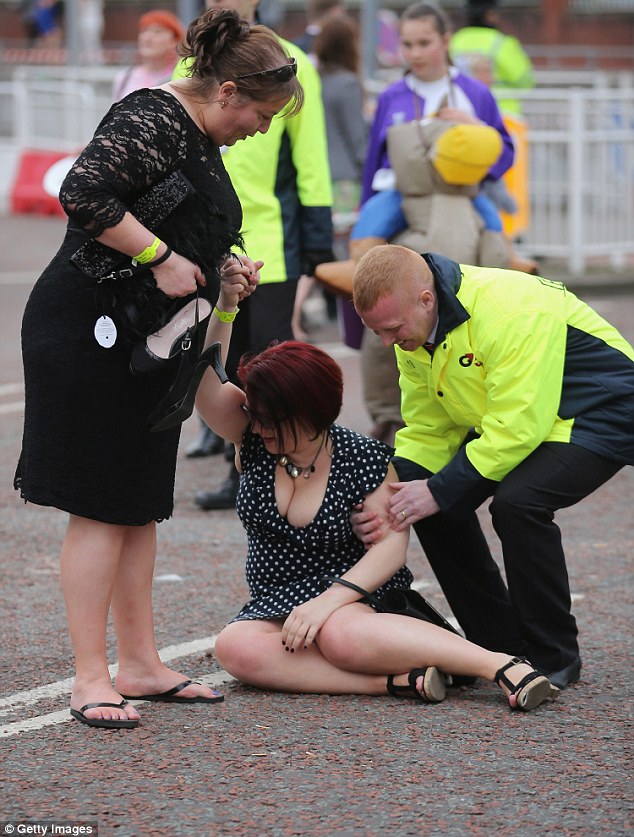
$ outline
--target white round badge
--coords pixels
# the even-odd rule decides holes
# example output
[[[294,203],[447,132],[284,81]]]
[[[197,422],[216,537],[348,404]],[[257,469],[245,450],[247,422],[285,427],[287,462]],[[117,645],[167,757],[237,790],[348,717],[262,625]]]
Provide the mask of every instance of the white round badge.
[[[94,332],[95,338],[98,344],[105,348],[111,348],[116,343],[117,332],[116,325],[110,317],[104,315],[104,316],[98,318],[95,325]]]

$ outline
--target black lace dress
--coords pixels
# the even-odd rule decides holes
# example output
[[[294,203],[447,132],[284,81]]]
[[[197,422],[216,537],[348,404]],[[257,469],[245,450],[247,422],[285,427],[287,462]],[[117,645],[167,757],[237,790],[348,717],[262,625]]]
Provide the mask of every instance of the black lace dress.
[[[246,564],[246,576],[252,598],[232,621],[284,618],[295,607],[324,591],[323,576],[341,576],[363,557],[365,548],[353,533],[350,518],[353,507],[379,486],[385,478],[392,450],[384,444],[337,425],[332,425],[330,432],[333,450],[331,467],[323,502],[315,518],[305,527],[294,527],[279,512],[275,497],[276,456],[266,451],[260,436],[247,432],[240,450],[242,473],[237,500],[237,511],[248,535],[248,552]],[[376,592],[379,598],[389,589],[396,587],[409,587],[414,577],[405,565]]]
[[[131,349],[138,338],[111,308],[107,311],[117,325],[117,340],[106,349],[97,342],[94,328],[107,303],[108,292],[69,261],[82,243],[120,222],[127,209],[176,170],[182,172],[194,189],[153,232],[179,253],[200,265],[208,282],[203,294],[215,303],[219,288],[218,266],[232,246],[240,246],[241,207],[221,159],[219,149],[196,126],[177,99],[164,90],[136,90],[111,108],[64,182],[60,198],[70,220],[62,246],[35,285],[26,306],[21,330],[25,380],[25,419],[22,451],[14,484],[25,501],[58,508],[80,516],[115,524],[140,525],[168,518],[172,513],[175,470],[180,428],[152,434],[147,428],[148,417],[169,385],[163,374],[150,378],[133,377],[129,369]],[[153,304],[174,304],[154,287]],[[130,281],[148,284],[152,279],[145,270]]]

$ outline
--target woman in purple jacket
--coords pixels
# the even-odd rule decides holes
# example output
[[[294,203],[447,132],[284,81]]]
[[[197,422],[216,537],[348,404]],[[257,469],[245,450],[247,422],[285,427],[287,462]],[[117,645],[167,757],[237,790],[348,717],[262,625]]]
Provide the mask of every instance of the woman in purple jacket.
[[[484,84],[463,74],[450,64],[448,50],[450,31],[446,16],[435,6],[423,2],[407,7],[401,18],[400,35],[402,56],[407,69],[404,77],[391,85],[380,95],[369,138],[363,175],[361,200],[362,206],[375,196],[361,216],[351,236],[356,239],[373,236],[389,239],[408,225],[400,209],[400,200],[387,152],[387,135],[390,127],[417,119],[432,117],[465,124],[486,124],[496,129],[502,138],[503,150],[486,177],[496,182],[511,166],[514,158],[514,148],[493,95]],[[501,230],[501,224],[494,206],[480,195],[474,201],[475,207],[482,214],[486,228]]]

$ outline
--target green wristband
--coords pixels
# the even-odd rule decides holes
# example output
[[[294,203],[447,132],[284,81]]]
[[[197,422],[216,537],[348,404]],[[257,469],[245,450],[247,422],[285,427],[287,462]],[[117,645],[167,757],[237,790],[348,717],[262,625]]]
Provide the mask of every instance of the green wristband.
[[[239,307],[233,312],[227,312],[221,311],[216,307],[214,307],[213,312],[220,321],[224,323],[232,323],[235,319],[239,311]]]

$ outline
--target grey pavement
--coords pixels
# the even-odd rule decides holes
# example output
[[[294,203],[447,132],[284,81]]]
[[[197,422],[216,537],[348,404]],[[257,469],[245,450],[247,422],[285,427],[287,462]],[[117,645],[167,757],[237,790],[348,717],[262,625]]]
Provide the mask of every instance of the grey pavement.
[[[632,833],[631,737],[632,659],[632,585],[634,468],[625,469],[594,495],[558,516],[565,540],[584,665],[581,682],[563,693],[559,701],[529,714],[509,712],[498,688],[480,681],[472,688],[454,691],[437,707],[393,698],[275,694],[240,686],[220,670],[213,656],[213,638],[247,598],[243,570],[245,539],[234,512],[200,512],[191,501],[196,490],[220,483],[227,467],[221,456],[192,461],[179,453],[174,517],[160,526],[155,595],[157,639],[166,659],[193,678],[223,686],[227,701],[218,706],[141,705],[142,727],[128,732],[93,730],[66,719],[72,662],[59,583],[58,554],[66,520],[57,510],[24,506],[11,486],[20,446],[23,395],[19,342],[20,315],[33,282],[62,239],[63,221],[26,216],[0,219],[0,516],[1,620],[0,753],[4,765],[0,788],[0,827],[28,822],[98,823],[100,835],[264,835],[477,835],[490,834],[624,835]],[[634,341],[634,279],[598,271],[575,290]],[[357,355],[341,346],[334,323],[313,324],[311,338],[333,353],[344,368],[345,398],[342,423],[366,432],[370,423],[362,406]],[[426,596],[445,614],[448,608],[418,546],[412,543],[408,561]],[[183,448],[198,432],[195,416],[183,428]],[[481,518],[498,558],[497,542],[484,507]],[[566,282],[565,272],[555,266],[544,274]],[[108,655],[116,662],[116,648],[111,636]]]

